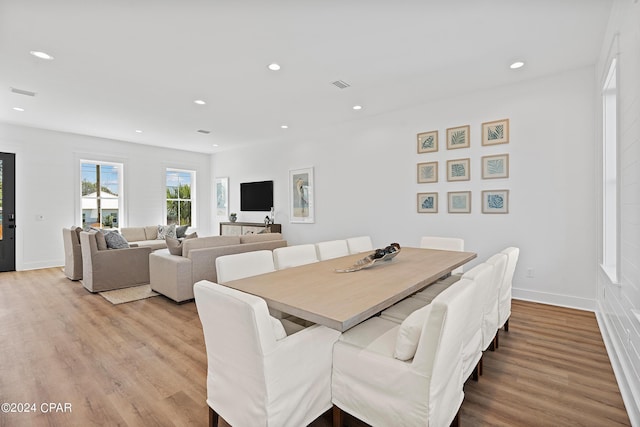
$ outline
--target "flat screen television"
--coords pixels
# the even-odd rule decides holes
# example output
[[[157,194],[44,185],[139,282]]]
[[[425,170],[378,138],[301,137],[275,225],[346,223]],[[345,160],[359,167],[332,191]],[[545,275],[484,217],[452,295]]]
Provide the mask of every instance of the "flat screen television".
[[[273,205],[273,181],[262,181],[258,182],[249,182],[240,184],[240,211],[270,211]]]

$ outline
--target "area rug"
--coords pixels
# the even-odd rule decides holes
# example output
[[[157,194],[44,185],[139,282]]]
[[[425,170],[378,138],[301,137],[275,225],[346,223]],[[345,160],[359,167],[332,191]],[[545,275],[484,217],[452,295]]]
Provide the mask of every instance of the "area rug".
[[[128,288],[99,292],[99,294],[114,305],[131,302],[156,296],[159,294],[151,290],[150,285],[147,284]]]

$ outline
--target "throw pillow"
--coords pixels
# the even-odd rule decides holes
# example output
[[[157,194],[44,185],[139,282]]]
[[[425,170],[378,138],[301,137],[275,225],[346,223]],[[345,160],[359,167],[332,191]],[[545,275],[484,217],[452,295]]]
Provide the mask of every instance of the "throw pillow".
[[[397,359],[405,361],[409,360],[413,358],[417,349],[423,327],[431,311],[431,304],[412,312],[402,323],[398,331],[394,356]]]
[[[165,239],[167,246],[167,248],[172,255],[182,256],[182,245],[183,241],[189,239],[198,237],[195,232],[183,237],[185,238],[181,241],[175,238],[167,237]]]
[[[107,248],[112,249],[121,249],[130,247],[128,241],[116,230],[112,230],[114,231],[105,232],[104,235],[106,242]]]
[[[158,225],[158,229],[157,238],[159,240],[165,240],[166,237],[175,238],[173,239],[177,238],[176,233],[176,225],[174,224],[163,226],[165,225]]]
[[[176,236],[177,238],[181,238],[185,237],[186,233],[187,230],[189,226],[187,225],[183,225],[185,226],[177,226],[176,229]]]
[[[97,248],[99,251],[108,249],[104,233],[100,230],[95,233],[96,242],[97,244]]]

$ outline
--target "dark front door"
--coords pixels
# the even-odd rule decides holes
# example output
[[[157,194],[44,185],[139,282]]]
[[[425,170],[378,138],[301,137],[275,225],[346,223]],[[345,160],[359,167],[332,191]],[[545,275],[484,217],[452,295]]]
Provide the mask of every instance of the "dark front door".
[[[7,153],[0,153],[0,271],[15,271],[15,229],[16,225],[15,210],[15,154]]]

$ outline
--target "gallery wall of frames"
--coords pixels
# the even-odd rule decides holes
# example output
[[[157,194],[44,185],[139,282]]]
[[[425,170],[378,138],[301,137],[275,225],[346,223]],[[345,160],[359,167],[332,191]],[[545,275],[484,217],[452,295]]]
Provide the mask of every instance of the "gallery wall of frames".
[[[471,125],[464,125],[446,129],[443,133],[447,145],[441,149],[447,150],[446,160],[429,160],[429,155],[440,150],[438,130],[417,133],[417,153],[425,159],[417,164],[417,184],[424,184],[425,190],[417,193],[417,213],[438,213],[439,195],[438,191],[428,191],[429,184],[437,183],[440,178],[439,173],[444,169],[443,178],[448,182],[469,182],[471,178],[471,167],[481,167],[481,179],[487,182],[486,189],[481,190],[481,213],[486,214],[507,214],[509,210],[509,189],[501,188],[494,188],[490,184],[492,179],[507,179],[509,175],[509,154],[505,148],[504,153],[482,155],[480,158],[472,158],[465,150],[471,148]],[[502,144],[509,144],[509,118],[481,123],[481,145],[486,147]],[[460,190],[446,192],[446,211],[451,214],[468,214],[472,212],[472,191]]]

